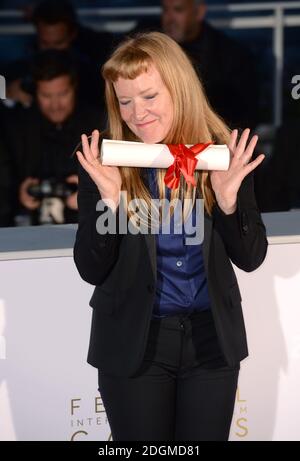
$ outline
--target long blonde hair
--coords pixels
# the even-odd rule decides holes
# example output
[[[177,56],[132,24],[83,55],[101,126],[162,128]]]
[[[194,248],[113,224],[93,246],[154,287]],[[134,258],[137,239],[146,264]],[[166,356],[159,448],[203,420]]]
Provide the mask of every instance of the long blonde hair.
[[[115,50],[109,59],[102,67],[102,75],[105,81],[105,93],[108,116],[108,128],[106,135],[115,140],[141,141],[128,127],[121,117],[119,106],[113,84],[120,77],[126,79],[134,79],[154,64],[171,96],[173,103],[173,121],[169,132],[162,143],[177,144],[189,144],[204,143],[212,141],[218,144],[228,144],[230,131],[224,122],[212,109],[205,95],[202,84],[189,58],[178,44],[165,34],[158,32],[151,32],[147,33],[139,33],[124,40]],[[215,201],[214,193],[212,189],[208,172],[195,170],[196,187],[192,188],[187,186],[185,180],[182,176],[178,189],[172,189],[170,199],[173,204],[179,197],[185,204],[185,199],[191,199],[187,202],[194,204],[196,195],[204,199],[205,211],[211,215],[212,208]],[[151,196],[144,183],[141,176],[141,168],[119,167],[122,180],[122,190],[127,191],[127,203],[136,197],[145,200],[149,211]],[[157,181],[160,200],[165,198],[165,189],[164,176],[167,169],[157,169]],[[130,212],[126,211],[129,217]]]

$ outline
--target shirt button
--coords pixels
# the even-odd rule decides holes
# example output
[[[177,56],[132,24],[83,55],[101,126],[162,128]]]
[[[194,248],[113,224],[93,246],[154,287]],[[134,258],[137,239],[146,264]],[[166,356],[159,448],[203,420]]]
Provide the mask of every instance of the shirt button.
[[[176,263],[177,267],[181,267],[182,265],[182,261],[177,261]]]

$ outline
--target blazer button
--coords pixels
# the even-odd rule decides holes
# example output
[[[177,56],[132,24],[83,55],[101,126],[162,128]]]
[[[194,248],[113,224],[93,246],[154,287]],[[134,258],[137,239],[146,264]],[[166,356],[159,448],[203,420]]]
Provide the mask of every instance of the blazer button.
[[[241,226],[243,234],[247,234],[249,229],[249,227],[247,223],[248,220],[247,215],[245,212],[242,212],[241,217]]]
[[[154,285],[152,284],[148,284],[147,287],[148,290],[151,294],[154,290]]]
[[[246,224],[242,226],[243,233],[246,234],[247,233],[249,229],[247,224]]]

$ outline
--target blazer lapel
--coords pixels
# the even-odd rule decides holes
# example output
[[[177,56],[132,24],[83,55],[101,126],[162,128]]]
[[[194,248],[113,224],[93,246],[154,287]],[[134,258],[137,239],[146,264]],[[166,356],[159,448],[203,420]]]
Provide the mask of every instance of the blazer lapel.
[[[202,248],[203,252],[204,265],[206,270],[206,274],[208,274],[208,269],[209,255],[210,245],[212,233],[212,218],[210,217],[205,213],[204,214],[204,237],[203,244]]]
[[[147,233],[149,234],[142,234],[144,237],[148,253],[153,274],[156,283],[157,275],[157,270],[156,249],[156,241],[155,234]],[[146,168],[140,168],[140,174],[143,181],[147,189],[149,189],[148,169]]]
[[[141,234],[144,235],[145,241],[147,248],[148,253],[153,274],[155,280],[156,282],[157,276],[157,268],[156,249],[156,241],[155,234],[149,234]]]

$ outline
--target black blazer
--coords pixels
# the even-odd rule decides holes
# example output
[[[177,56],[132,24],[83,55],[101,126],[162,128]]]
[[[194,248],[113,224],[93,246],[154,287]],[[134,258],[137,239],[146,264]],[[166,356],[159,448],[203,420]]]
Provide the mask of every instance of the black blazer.
[[[96,221],[102,212],[96,210],[96,204],[101,197],[96,186],[79,163],[79,190],[78,194],[79,222],[74,249],[74,261],[83,280],[96,286],[90,302],[93,309],[89,348],[87,362],[105,373],[115,376],[133,376],[142,362],[147,340],[154,301],[156,281],[156,243],[154,234],[97,234]],[[241,297],[236,277],[231,262],[244,271],[250,272],[258,268],[266,256],[267,248],[266,230],[256,204],[253,183],[253,174],[249,173],[242,183],[238,195],[238,206],[236,212],[226,216],[216,204],[212,216],[205,214],[203,250],[204,261],[212,310],[218,336],[223,353],[229,365],[234,366],[248,355],[247,341],[241,304]]]

